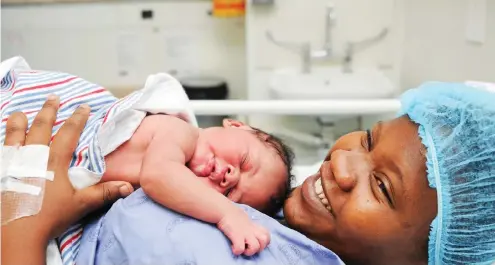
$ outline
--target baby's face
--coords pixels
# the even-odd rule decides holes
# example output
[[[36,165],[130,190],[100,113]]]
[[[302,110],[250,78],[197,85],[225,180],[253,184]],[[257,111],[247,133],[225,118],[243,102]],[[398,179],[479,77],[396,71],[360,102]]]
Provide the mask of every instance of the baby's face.
[[[226,120],[223,127],[214,127],[201,130],[195,152],[188,164],[189,168],[208,185],[225,195],[231,200],[238,203],[246,204],[263,211],[269,204],[270,199],[279,195],[287,177],[286,168],[282,160],[275,150],[264,143],[254,134],[250,128],[237,121]]]

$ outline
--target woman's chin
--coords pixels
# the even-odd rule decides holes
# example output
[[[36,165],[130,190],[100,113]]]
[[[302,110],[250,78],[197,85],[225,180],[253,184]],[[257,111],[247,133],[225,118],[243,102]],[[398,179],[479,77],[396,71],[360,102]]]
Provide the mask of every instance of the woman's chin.
[[[308,211],[308,207],[305,203],[302,193],[302,186],[299,186],[292,191],[285,203],[283,209],[284,217],[289,227],[299,231],[299,232],[304,233],[311,221],[312,217],[312,213]]]
[[[298,207],[298,203],[296,202],[300,196],[296,193],[300,193],[300,187],[297,187],[297,188],[293,190],[289,196],[289,198],[285,201],[283,209],[284,218],[287,223],[287,225],[291,228],[299,231],[300,226],[300,222],[298,219],[298,212],[297,214]]]

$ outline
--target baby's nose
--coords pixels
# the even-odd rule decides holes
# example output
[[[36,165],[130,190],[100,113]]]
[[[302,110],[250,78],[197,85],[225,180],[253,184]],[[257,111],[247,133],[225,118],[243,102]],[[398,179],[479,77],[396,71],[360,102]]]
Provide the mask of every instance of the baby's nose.
[[[216,170],[210,174],[210,179],[215,183],[219,185],[224,181],[226,173],[227,173],[228,169],[227,167],[222,167],[217,170]]]
[[[225,174],[223,175],[223,179],[221,183],[220,184],[221,187],[226,188],[230,188],[234,186],[238,183],[239,177],[239,170],[238,170],[234,167],[231,165],[227,165],[225,168]]]

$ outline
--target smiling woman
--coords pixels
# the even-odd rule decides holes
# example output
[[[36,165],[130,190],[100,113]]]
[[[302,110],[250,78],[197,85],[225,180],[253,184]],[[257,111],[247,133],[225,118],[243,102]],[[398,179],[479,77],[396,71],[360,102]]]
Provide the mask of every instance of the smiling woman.
[[[429,226],[436,213],[436,191],[429,187],[426,177],[426,160],[422,152],[424,148],[418,135],[418,126],[404,116],[397,119],[379,124],[370,132],[354,132],[340,138],[329,152],[318,173],[311,177],[299,188],[295,190],[285,205],[285,215],[291,225],[326,247],[333,250],[350,263],[358,261],[364,264],[372,264],[371,260],[380,264],[407,256],[426,259],[426,245]],[[382,253],[381,262],[377,261],[378,256],[369,256],[370,251]],[[390,251],[390,246],[394,246],[394,251]],[[411,245],[420,246],[411,249]]]
[[[318,172],[296,189],[285,203],[284,212],[289,225],[336,253],[348,264],[427,264],[431,265],[452,264],[492,264],[495,260],[495,168],[495,94],[461,84],[428,83],[419,88],[408,91],[402,97],[402,110],[399,117],[390,121],[378,123],[371,131],[350,133],[340,138],[332,148]]]

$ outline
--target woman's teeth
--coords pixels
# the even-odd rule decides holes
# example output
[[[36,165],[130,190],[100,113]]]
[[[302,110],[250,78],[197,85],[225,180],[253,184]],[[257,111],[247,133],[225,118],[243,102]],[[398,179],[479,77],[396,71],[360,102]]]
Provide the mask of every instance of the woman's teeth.
[[[321,182],[321,178],[320,178],[316,180],[314,185],[316,194],[322,203],[326,208],[327,210],[331,212],[332,209],[331,208],[329,204],[329,202],[325,195],[323,191],[322,183]]]

